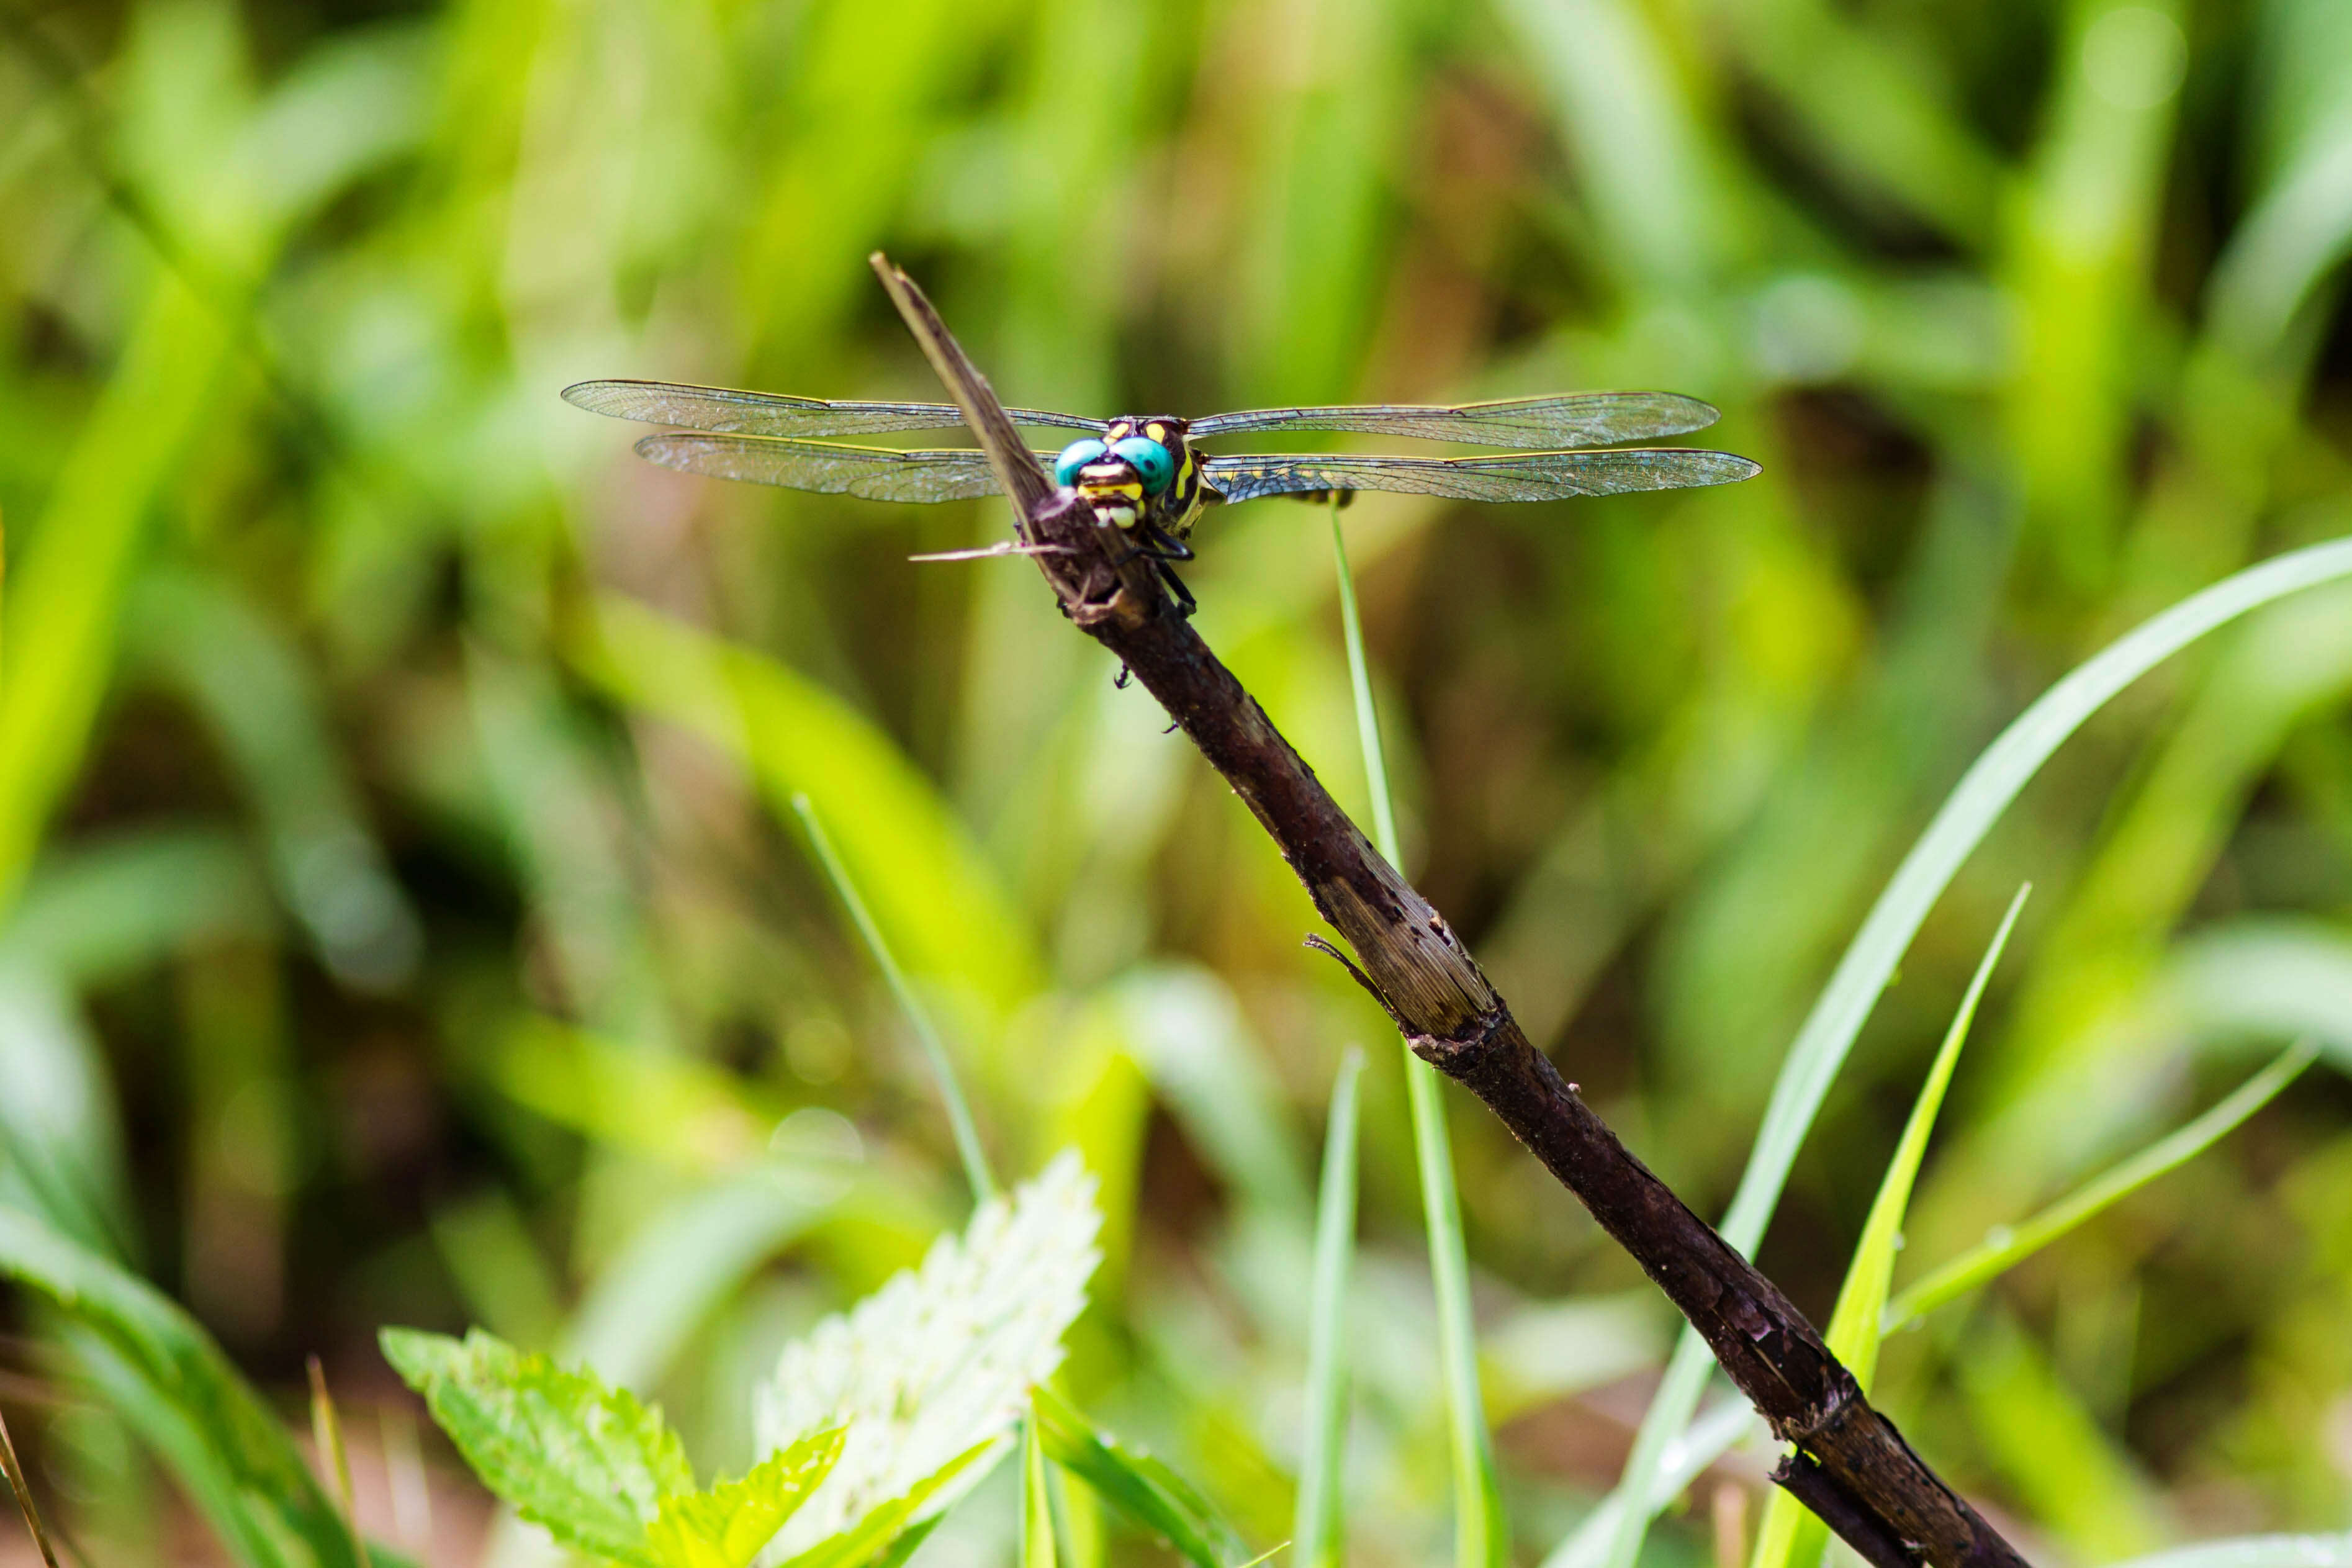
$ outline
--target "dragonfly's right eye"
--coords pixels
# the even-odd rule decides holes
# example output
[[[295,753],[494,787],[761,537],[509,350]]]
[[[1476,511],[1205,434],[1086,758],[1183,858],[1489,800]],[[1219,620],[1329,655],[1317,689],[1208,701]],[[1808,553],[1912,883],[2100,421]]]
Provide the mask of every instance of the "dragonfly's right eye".
[[[1102,458],[1109,450],[1104,441],[1094,438],[1086,438],[1075,442],[1065,447],[1056,458],[1054,467],[1054,476],[1057,484],[1064,487],[1072,487],[1081,468]]]

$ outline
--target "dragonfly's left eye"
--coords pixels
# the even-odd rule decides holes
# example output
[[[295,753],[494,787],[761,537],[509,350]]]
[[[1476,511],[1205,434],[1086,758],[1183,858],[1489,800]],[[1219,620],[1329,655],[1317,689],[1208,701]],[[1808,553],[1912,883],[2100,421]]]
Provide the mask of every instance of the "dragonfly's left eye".
[[[1073,486],[1081,468],[1102,458],[1109,449],[1102,440],[1089,437],[1074,442],[1063,449],[1055,460],[1054,476],[1057,484],[1064,487]]]
[[[1143,437],[1128,437],[1118,441],[1111,449],[1113,455],[1124,460],[1135,468],[1148,495],[1158,496],[1168,489],[1174,477],[1175,460],[1169,449],[1158,442]]]

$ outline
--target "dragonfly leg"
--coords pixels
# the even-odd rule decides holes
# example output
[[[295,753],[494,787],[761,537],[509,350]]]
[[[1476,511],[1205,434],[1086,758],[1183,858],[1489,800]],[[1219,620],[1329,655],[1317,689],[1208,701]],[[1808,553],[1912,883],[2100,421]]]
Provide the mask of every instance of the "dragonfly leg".
[[[1197,608],[1197,600],[1166,558],[1154,554],[1153,561],[1156,570],[1163,584],[1176,602],[1181,618],[1190,619]]]
[[[1157,558],[1167,561],[1188,562],[1196,558],[1196,552],[1183,540],[1170,532],[1158,522],[1146,521],[1141,529],[1147,542],[1143,548]]]

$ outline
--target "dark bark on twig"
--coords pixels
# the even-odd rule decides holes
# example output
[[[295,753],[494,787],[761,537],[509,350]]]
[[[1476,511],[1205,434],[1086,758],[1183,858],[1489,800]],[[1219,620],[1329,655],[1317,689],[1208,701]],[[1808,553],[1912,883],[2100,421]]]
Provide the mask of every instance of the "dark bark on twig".
[[[1627,1250],[1706,1339],[1718,1362],[1795,1454],[1778,1479],[1868,1559],[1889,1568],[1924,1563],[1941,1568],[2023,1568],[2023,1559],[1917,1457],[1790,1301],[1631,1153],[1532,1044],[1443,918],[1373,847],[1189,623],[1173,613],[1148,561],[1039,471],[982,379],[912,281],[877,255],[876,269],[984,445],[1029,542],[1056,548],[1034,557],[1069,619],[1122,660],[1258,817],[1327,920],[1355,952],[1353,969],[1422,1058],[1475,1093]]]

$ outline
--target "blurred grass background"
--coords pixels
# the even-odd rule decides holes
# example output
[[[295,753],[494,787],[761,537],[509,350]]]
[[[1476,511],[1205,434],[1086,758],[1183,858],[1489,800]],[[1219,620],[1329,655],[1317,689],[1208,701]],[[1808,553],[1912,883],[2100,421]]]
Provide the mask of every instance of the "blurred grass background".
[[[436,1562],[472,1550],[415,1484],[415,1429],[371,1347],[379,1323],[482,1324],[659,1394],[709,1468],[747,1457],[746,1390],[783,1338],[901,1268],[964,1212],[955,1152],[911,1037],[786,809],[805,792],[946,1032],[1000,1167],[1024,1173],[1075,1142],[1105,1184],[1107,1259],[1072,1374],[1087,1403],[1197,1478],[1255,1541],[1285,1537],[1299,1455],[1314,1155],[1339,1052],[1391,1033],[1336,967],[1297,946],[1313,911],[1235,801],[1050,606],[1025,563],[912,567],[904,555],[998,537],[1001,503],[909,510],[691,480],[635,461],[625,429],[558,402],[570,380],[641,374],[834,396],[939,395],[863,263],[881,245],[922,279],[1009,401],[1097,414],[1657,385],[1708,397],[1764,477],[1726,491],[1485,510],[1367,496],[1348,513],[1412,870],[1567,1072],[1703,1214],[1727,1200],[1789,1037],[1861,913],[1961,768],[2046,683],[2145,615],[2265,553],[2352,531],[2352,10],[2337,0],[1519,0],[849,5],[834,0],[8,3],[0,26],[0,507],[9,544],[0,707],[0,1194],[162,1282],[294,1409],[306,1351],[322,1351],[402,1541]],[[2209,1103],[2282,1034],[2312,1032],[2331,1058],[2213,1153],[1885,1351],[1877,1389],[1915,1442],[2055,1561],[2088,1562],[2229,1531],[2352,1524],[2352,595],[2330,588],[2264,613],[2158,671],[2072,742],[1961,878],[1879,1007],[1760,1255],[1803,1308],[1823,1317],[1927,1058],[2015,885],[2037,885],[1922,1177],[1898,1284]],[[1448,1090],[1505,1489],[1521,1560],[1535,1562],[1614,1479],[1673,1324],[1633,1267],[1467,1098]],[[1350,1562],[1429,1563],[1451,1538],[1433,1322],[1397,1053],[1369,1050],[1345,1524]],[[1268,501],[1203,522],[1200,625],[1349,805],[1366,804],[1320,512]],[[204,1551],[105,1402],[58,1377],[25,1309],[0,1391],[68,1521],[115,1561]],[[1001,1476],[921,1561],[1002,1562],[1018,1502]],[[1660,1563],[1704,1560],[1713,1499],[1761,1486],[1754,1457],[1718,1468],[1649,1547]]]

